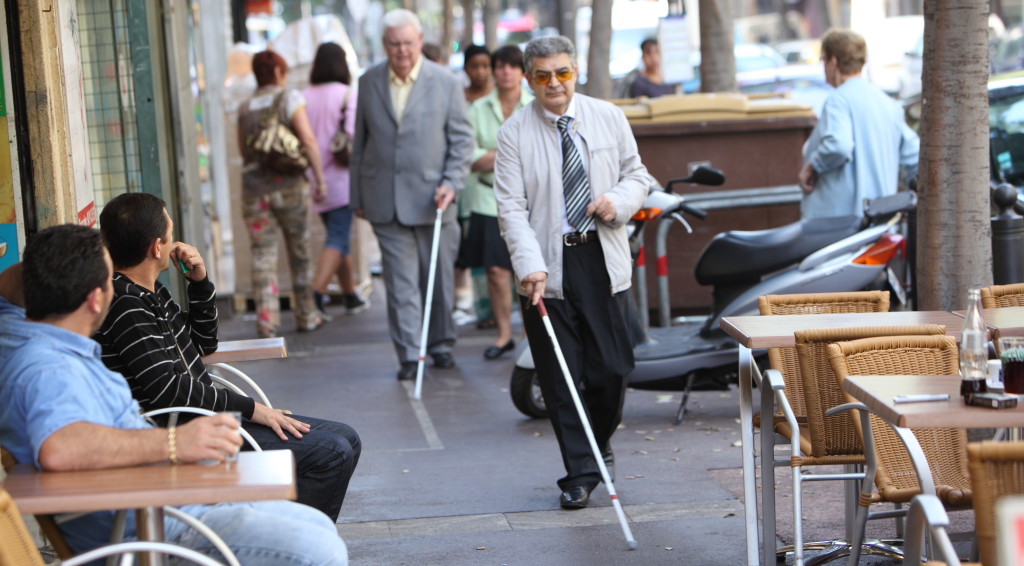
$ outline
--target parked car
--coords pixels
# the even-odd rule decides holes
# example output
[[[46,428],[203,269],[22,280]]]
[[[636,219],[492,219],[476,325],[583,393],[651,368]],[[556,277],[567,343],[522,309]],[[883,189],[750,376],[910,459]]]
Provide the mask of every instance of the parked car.
[[[739,44],[734,47],[734,54],[736,62],[737,79],[744,73],[769,69],[776,69],[786,65],[786,61],[779,52],[769,45],[761,44]],[[695,50],[690,54],[694,70],[694,78],[683,83],[684,92],[689,93],[699,91],[701,82],[700,77],[701,54],[699,50]]]
[[[874,23],[871,28],[862,31],[868,48],[867,61],[864,70],[865,77],[890,95],[898,97],[904,88],[904,56],[914,48],[923,37],[924,25],[923,16],[899,16],[886,18]],[[918,83],[920,78],[918,73]]]
[[[819,39],[802,39],[782,42],[775,45],[775,49],[783,56],[787,63],[792,64],[815,64],[820,62],[820,54],[821,44]]]
[[[822,63],[814,64],[793,64],[759,70],[737,73],[737,85],[740,92],[747,93],[771,93],[784,95],[793,100],[808,104],[818,116],[825,100],[834,88],[826,82]]]

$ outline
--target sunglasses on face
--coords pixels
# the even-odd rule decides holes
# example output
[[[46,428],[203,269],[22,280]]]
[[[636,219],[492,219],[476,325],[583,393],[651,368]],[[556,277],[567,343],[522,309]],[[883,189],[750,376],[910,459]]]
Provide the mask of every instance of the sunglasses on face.
[[[546,85],[551,81],[552,75],[560,82],[566,82],[572,79],[573,75],[573,70],[570,68],[561,68],[554,71],[553,73],[549,71],[533,71],[532,76],[533,82],[538,85]]]

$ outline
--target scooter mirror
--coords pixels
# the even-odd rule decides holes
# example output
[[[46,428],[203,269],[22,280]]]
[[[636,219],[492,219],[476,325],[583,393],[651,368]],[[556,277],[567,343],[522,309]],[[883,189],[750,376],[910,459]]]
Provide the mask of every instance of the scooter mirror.
[[[688,182],[704,185],[713,186],[717,186],[722,185],[725,181],[724,173],[719,170],[703,165],[697,167],[687,179]]]
[[[719,170],[703,165],[699,165],[688,177],[673,179],[666,184],[666,190],[670,192],[675,184],[685,184],[689,183],[712,186],[717,186],[722,185],[725,181],[724,173]]]

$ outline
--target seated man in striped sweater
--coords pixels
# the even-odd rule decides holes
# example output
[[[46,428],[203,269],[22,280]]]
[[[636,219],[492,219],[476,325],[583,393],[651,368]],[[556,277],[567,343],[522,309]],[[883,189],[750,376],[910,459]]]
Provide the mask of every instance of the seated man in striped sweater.
[[[143,411],[181,405],[217,411],[240,411],[244,417],[242,425],[263,449],[291,449],[296,455],[298,501],[319,509],[336,521],[362,448],[357,431],[342,423],[282,413],[236,392],[214,387],[200,356],[216,351],[218,326],[214,287],[208,278],[203,260],[195,247],[173,240],[173,224],[161,199],[146,193],[130,193],[117,196],[105,206],[100,218],[102,234],[114,265],[113,285],[115,294],[108,316],[94,337],[102,347],[102,359],[109,368],[124,375]],[[183,311],[156,277],[173,265],[187,280],[188,311]]]

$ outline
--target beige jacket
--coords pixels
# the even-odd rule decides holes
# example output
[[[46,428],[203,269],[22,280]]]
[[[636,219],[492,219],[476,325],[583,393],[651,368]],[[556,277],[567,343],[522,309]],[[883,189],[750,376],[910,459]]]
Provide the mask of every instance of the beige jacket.
[[[494,189],[502,235],[508,245],[517,282],[523,277],[535,272],[546,272],[545,298],[563,299],[562,272],[564,198],[562,190],[562,164],[561,143],[556,123],[546,116],[541,106],[535,101],[513,115],[499,130]],[[606,193],[616,205],[617,217],[612,223],[596,222],[612,287],[608,292],[615,293],[630,288],[632,260],[627,239],[626,224],[642,205],[649,186],[647,174],[638,154],[637,145],[623,112],[613,104],[575,93],[573,100],[576,117],[571,126],[582,138],[589,157],[589,177],[593,198]]]

